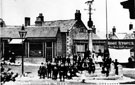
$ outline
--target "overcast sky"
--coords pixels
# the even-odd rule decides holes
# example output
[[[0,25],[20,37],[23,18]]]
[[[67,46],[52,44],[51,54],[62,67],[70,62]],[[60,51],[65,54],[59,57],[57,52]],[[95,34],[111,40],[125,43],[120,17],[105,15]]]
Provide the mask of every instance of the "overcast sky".
[[[88,17],[88,10],[84,10],[87,9],[88,9],[88,5],[84,3],[88,0],[1,0],[2,3],[0,16],[3,18],[7,25],[20,25],[24,24],[24,17],[30,17],[31,19],[31,25],[33,25],[36,19],[36,17],[40,14],[38,13],[43,13],[45,22],[46,21],[55,20],[57,20],[74,19],[74,14],[76,10],[80,10],[82,15],[82,19],[85,24],[87,25]],[[129,23],[130,23],[134,24],[134,28],[135,28],[135,19],[133,20],[129,19],[129,12],[127,9],[123,9],[123,7],[119,3],[126,0],[107,0],[108,2],[108,27],[109,31],[111,31],[113,26],[115,26],[117,30],[117,32],[124,32],[128,31]],[[106,25],[106,19],[105,4],[105,0],[94,0],[93,4],[92,6],[94,10],[92,10],[92,19],[97,29],[97,30],[104,31],[105,33]]]

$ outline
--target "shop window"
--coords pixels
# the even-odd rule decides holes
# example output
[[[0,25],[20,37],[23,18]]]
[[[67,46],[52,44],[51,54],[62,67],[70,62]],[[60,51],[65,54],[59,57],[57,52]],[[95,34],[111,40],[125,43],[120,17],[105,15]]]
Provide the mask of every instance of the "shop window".
[[[79,52],[85,52],[85,45],[83,44],[78,44],[80,45],[76,45],[76,51]]]
[[[14,53],[14,54],[16,57],[24,55],[24,49],[26,48],[22,49],[22,44],[5,44],[4,56],[8,56],[7,55],[9,51]],[[8,57],[10,56],[9,54]]]
[[[43,57],[43,47],[42,43],[30,43],[30,57]]]

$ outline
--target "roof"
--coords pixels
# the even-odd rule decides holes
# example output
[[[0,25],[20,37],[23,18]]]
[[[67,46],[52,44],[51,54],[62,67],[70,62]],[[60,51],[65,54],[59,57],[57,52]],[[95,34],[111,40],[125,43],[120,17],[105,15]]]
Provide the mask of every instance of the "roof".
[[[36,26],[32,27],[25,27],[26,32],[27,30],[27,36],[26,34],[27,39],[29,37],[56,37],[59,27],[42,27],[44,26],[40,27],[42,26],[37,27],[39,26]],[[1,34],[0,32],[0,37],[4,37],[15,38],[20,38],[19,31],[21,30],[21,26],[19,27],[6,27],[0,28]]]
[[[117,39],[124,39],[124,38],[127,33],[118,33],[115,35],[119,38]]]
[[[135,29],[131,29],[133,30],[129,30],[126,34],[124,38],[125,39],[135,39],[134,35],[135,31]]]
[[[76,20],[74,19],[71,19],[67,20],[63,20],[49,21],[45,21],[43,24],[43,26],[56,26],[60,27],[60,31],[63,32],[67,32],[68,29],[71,29],[76,22]]]
[[[76,34],[77,35],[73,38],[76,40],[87,40],[88,38],[88,33],[80,33]],[[100,39],[100,38],[97,34],[93,33],[92,35],[92,39]]]
[[[115,32],[113,35],[113,32],[110,32],[108,38],[111,39],[119,39],[117,35],[116,34]]]

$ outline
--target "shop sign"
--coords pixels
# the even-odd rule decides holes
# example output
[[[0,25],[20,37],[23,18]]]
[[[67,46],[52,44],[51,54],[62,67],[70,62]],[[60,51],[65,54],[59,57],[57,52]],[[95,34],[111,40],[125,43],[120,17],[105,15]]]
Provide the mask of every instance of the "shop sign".
[[[108,40],[108,46],[111,48],[129,48],[134,46],[135,45],[135,41],[131,40]],[[106,40],[93,40],[93,45],[105,45],[106,44]]]

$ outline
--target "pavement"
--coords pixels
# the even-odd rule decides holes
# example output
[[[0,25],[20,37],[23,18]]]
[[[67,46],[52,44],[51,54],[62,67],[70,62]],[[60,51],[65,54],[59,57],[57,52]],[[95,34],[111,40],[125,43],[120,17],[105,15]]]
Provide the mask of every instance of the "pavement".
[[[123,68],[123,76],[119,77],[119,79],[115,80],[113,79],[116,78],[119,76],[112,76],[106,77],[104,76],[100,77],[102,76],[98,77],[90,77],[89,79],[85,79],[85,83],[81,83],[82,81],[82,77],[80,78],[74,78],[71,80],[65,80],[65,82],[60,82],[59,78],[58,80],[46,79],[48,78],[44,79],[39,79],[38,74],[37,76],[37,71],[40,65],[41,64],[34,64],[28,63],[24,63],[25,73],[29,72],[28,73],[27,75],[26,73],[26,77],[22,77],[22,76],[17,77],[15,82],[9,81],[11,82],[7,82],[4,84],[2,85],[87,85],[85,84],[91,85],[95,85],[93,84],[98,85],[112,85],[127,84],[127,82],[130,84],[135,84],[135,68]],[[8,66],[11,67],[13,72],[21,73],[21,66],[19,65],[12,65]],[[99,73],[98,71],[100,70],[95,71],[98,73]]]
[[[134,82],[135,80],[127,77],[124,77],[118,80],[85,80],[85,83],[80,82],[83,80],[72,80],[74,79],[70,80],[65,80],[65,82],[60,82],[59,78],[58,80],[46,79],[48,78],[44,79],[39,79],[39,77],[30,77],[32,78],[28,77],[17,77],[15,82],[9,81],[11,82],[7,82],[4,84],[2,85],[117,85],[127,82]]]

